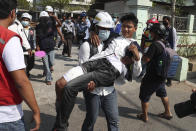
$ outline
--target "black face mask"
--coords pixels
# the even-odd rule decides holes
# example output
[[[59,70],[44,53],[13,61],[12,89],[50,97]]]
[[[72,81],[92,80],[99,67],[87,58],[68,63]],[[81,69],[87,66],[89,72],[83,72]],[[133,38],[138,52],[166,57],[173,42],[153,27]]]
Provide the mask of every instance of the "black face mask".
[[[163,25],[167,27],[169,24],[165,21],[163,21]]]

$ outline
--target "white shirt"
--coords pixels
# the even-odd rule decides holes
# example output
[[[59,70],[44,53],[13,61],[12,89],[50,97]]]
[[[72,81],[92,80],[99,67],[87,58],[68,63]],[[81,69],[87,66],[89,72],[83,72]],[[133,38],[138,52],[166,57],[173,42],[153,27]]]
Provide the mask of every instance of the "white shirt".
[[[125,66],[121,61],[121,58],[125,56],[125,51],[126,47],[130,45],[131,43],[131,42],[135,41],[134,39],[126,38],[125,38],[122,36],[119,37],[113,40],[106,50],[101,52],[100,54],[97,54],[91,57],[90,60],[104,58],[104,57],[109,60],[112,65],[121,73],[119,74],[123,74],[125,77],[125,75],[127,71],[126,67]],[[134,61],[133,72],[133,76],[139,76],[139,74],[140,74],[142,70],[141,63],[141,52],[140,54],[140,60],[138,61]]]
[[[14,23],[10,26],[9,25],[8,29],[16,33],[22,38],[23,44],[22,43],[23,47],[27,50],[32,48],[31,47],[27,39],[27,37],[24,32],[24,29],[21,23],[19,23],[21,22],[16,19]],[[28,52],[24,52],[25,55],[28,55]]]
[[[23,51],[21,46],[20,39],[18,37],[14,37],[10,39],[4,48],[2,55],[3,60],[8,71],[9,72],[25,68],[24,58]],[[19,105],[2,106],[0,106],[0,123],[9,122],[17,121],[18,120],[22,118],[23,114],[22,108],[22,104],[17,104]]]
[[[64,21],[62,24],[61,29],[62,31],[62,28],[67,28],[68,31],[73,33],[74,37],[76,35],[75,31],[75,27],[73,22]]]
[[[84,42],[80,47],[79,54],[79,63],[80,65],[85,62],[89,60],[90,54],[90,47],[88,42]],[[114,86],[109,86],[111,87],[103,87],[95,88],[91,93],[102,96],[105,96],[113,92],[114,88]],[[103,43],[101,43],[98,47],[98,53],[100,53],[102,51],[103,47]]]

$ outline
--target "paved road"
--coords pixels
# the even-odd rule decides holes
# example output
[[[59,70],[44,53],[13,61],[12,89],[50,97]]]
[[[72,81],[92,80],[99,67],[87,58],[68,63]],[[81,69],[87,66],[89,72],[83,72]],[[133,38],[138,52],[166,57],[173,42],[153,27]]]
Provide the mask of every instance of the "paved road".
[[[120,130],[123,131],[196,131],[196,115],[187,117],[183,119],[178,119],[174,112],[173,108],[173,104],[187,100],[188,100],[191,93],[191,86],[183,82],[182,83],[174,82],[173,87],[167,87],[167,90],[173,115],[175,117],[170,121],[157,117],[157,114],[163,112],[163,107],[160,99],[153,95],[150,102],[149,111],[149,122],[145,123],[141,121],[136,118],[136,114],[141,112],[140,101],[138,97],[139,91],[139,85],[141,84],[135,81],[134,82],[126,84],[122,86],[116,86],[118,94],[118,98],[120,121]],[[54,103],[55,103],[55,88],[54,90],[55,81],[61,77],[67,70],[73,67],[78,65],[77,58],[78,47],[73,47],[72,56],[71,58],[66,57],[61,55],[62,49],[56,51],[56,59],[54,69],[52,86],[47,86],[44,82],[44,78],[40,76],[43,73],[42,68],[42,63],[40,59],[36,58],[35,67],[31,73],[31,80],[39,106],[41,111],[41,116],[42,122],[41,126],[40,131],[50,131],[52,127],[55,120],[55,115],[56,115]],[[83,97],[81,92],[77,98],[76,104],[73,111],[71,115],[70,121],[69,131],[80,131],[85,115],[85,107]],[[107,127],[105,119],[103,112],[100,113],[95,126],[94,131],[107,131]],[[25,121],[27,124],[27,129],[33,126],[33,123],[30,123],[31,119],[31,113],[28,108],[26,104],[23,104],[23,107],[25,115]]]

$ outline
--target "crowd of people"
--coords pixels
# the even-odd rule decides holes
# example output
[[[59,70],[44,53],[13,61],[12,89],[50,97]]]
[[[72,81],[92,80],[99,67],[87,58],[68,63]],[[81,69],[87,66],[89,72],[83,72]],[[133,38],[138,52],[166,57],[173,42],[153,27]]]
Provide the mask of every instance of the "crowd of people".
[[[46,85],[52,85],[52,72],[54,71],[55,47],[59,48],[63,44],[63,49],[62,54],[71,57],[72,44],[76,43],[79,47],[78,58],[79,66],[74,67],[65,73],[62,77],[57,80],[55,85],[56,97],[56,119],[52,131],[67,131],[69,123],[68,123],[70,115],[73,109],[78,92],[83,92],[85,101],[86,111],[85,119],[81,128],[82,131],[93,131],[94,125],[98,116],[100,107],[103,109],[107,121],[108,131],[119,131],[119,115],[116,89],[115,91],[114,83],[121,85],[127,80],[137,79],[142,78],[140,89],[139,98],[141,102],[142,113],[137,115],[137,118],[145,122],[148,121],[148,107],[151,95],[156,92],[156,95],[161,98],[165,111],[158,116],[169,120],[173,118],[170,108],[165,85],[171,86],[171,79],[160,75],[157,71],[157,62],[164,53],[165,49],[164,45],[176,50],[176,30],[170,25],[171,19],[167,16],[163,17],[163,24],[153,17],[146,22],[147,25],[142,36],[141,44],[133,39],[133,34],[137,31],[138,19],[133,13],[126,14],[120,18],[115,15],[112,16],[108,13],[103,11],[96,14],[93,20],[89,20],[87,14],[83,11],[74,21],[70,15],[63,15],[62,20],[55,16],[52,6],[46,6],[44,11],[40,12],[38,24],[31,26],[32,16],[27,12],[23,13],[17,20],[17,0],[1,0],[0,3],[0,91],[0,130],[17,131],[25,131],[22,107],[22,101],[24,100],[33,112],[33,117],[36,124],[32,131],[39,131],[40,123],[40,111],[36,101],[32,86],[28,78],[31,76],[30,71],[34,68],[35,52],[44,51],[45,55],[42,57],[43,65],[43,75],[45,78]],[[60,39],[57,45],[58,35]]]

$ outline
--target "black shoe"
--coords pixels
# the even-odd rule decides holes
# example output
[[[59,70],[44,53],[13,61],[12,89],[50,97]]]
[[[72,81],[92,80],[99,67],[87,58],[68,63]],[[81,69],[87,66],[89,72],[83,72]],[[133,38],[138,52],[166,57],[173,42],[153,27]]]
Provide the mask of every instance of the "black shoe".
[[[172,83],[170,82],[166,82],[166,84],[168,87],[172,86]]]

